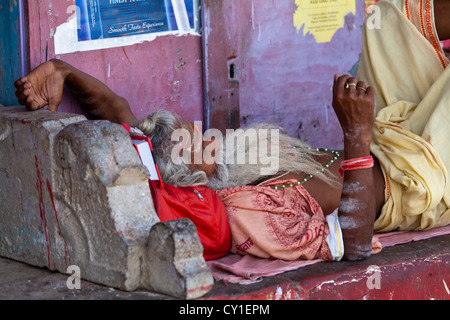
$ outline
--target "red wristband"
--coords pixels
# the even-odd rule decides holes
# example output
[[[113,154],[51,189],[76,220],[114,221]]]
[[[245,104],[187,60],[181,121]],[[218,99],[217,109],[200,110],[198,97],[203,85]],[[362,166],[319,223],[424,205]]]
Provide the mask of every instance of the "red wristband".
[[[372,156],[367,156],[365,157],[355,158],[342,161],[341,165],[339,169],[339,173],[341,174],[341,178],[344,174],[344,171],[363,169],[372,168],[374,164],[374,161]]]

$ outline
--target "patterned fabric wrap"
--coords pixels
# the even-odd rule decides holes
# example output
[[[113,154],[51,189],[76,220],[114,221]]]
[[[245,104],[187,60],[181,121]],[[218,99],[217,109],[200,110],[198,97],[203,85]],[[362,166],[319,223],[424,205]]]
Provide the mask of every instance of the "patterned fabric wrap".
[[[223,201],[227,210],[232,237],[232,252],[244,255],[251,254],[263,258],[290,260],[305,259],[316,259],[333,260],[327,241],[327,235],[331,232],[321,209],[316,200],[301,185],[275,190],[268,187],[283,184],[297,182],[293,180],[274,180],[257,186],[240,186],[218,191],[218,195]]]

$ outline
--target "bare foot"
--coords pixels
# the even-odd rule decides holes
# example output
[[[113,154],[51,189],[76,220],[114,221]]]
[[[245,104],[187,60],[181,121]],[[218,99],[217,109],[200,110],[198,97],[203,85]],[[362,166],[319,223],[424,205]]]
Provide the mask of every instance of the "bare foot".
[[[64,76],[57,68],[56,61],[47,61],[36,68],[27,75],[15,81],[14,85],[17,89],[15,94],[18,99],[19,103],[26,106],[28,110],[38,110],[48,105],[48,110],[53,111],[57,110],[62,99],[64,84]]]

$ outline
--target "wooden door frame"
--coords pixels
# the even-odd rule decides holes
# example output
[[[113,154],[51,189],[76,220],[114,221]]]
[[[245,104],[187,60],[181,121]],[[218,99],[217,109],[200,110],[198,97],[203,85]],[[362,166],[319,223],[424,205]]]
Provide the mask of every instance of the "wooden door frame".
[[[3,7],[0,11],[0,40],[2,44],[2,53],[0,56],[0,104],[5,105],[17,105],[17,99],[15,96],[15,89],[13,85],[14,81],[28,72],[29,68],[28,13],[28,0],[18,0],[16,5],[9,1],[2,0]]]
[[[236,5],[236,0],[203,0],[201,4],[202,30],[203,70],[204,92],[204,129],[209,129],[213,128],[218,129],[225,133],[226,129],[235,129],[240,127],[239,98],[239,76],[238,63],[239,59],[238,55],[238,44],[239,36],[237,18],[239,6]],[[214,8],[222,7],[226,4],[231,10],[225,14],[223,10],[214,10]],[[220,46],[220,50],[215,49],[212,55],[209,49],[212,41],[214,45]],[[214,21],[214,34],[210,33],[210,21]],[[219,37],[225,34],[229,35],[220,38],[221,41],[213,37]],[[217,28],[220,27],[222,28],[218,33]]]

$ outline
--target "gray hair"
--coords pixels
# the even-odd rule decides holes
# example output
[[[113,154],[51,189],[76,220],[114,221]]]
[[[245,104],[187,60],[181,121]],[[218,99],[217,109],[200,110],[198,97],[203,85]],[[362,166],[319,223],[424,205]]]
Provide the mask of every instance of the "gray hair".
[[[165,110],[160,110],[150,114],[139,123],[138,127],[151,141],[154,148],[153,153],[160,172],[162,181],[175,186],[192,186],[203,185],[208,182],[208,178],[205,172],[200,170],[195,171],[186,164],[182,163],[178,164],[174,163],[171,157],[171,151],[177,142],[170,139],[173,131],[182,127],[182,119]]]
[[[322,154],[322,153],[299,139],[288,136],[283,128],[271,124],[263,123],[250,126],[243,130],[235,130],[230,138],[236,138],[246,135],[247,130],[264,130],[279,129],[279,141],[272,141],[270,136],[267,137],[270,146],[273,143],[277,144],[279,149],[279,161],[278,172],[283,173],[287,172],[310,175],[311,174],[317,179],[319,179],[332,186],[336,187],[340,185],[338,181],[329,170],[322,171],[323,165],[314,159]],[[235,146],[233,150],[225,150],[224,154],[226,155],[224,160],[228,165],[228,180],[214,186],[219,189],[245,185],[255,181],[261,177],[261,169],[267,166],[259,161],[255,164],[246,163],[242,164],[233,163],[230,159],[235,159],[238,153],[243,154],[247,160],[253,149],[249,140],[243,145]],[[258,140],[252,143],[259,144]]]
[[[229,187],[246,185],[260,178],[262,169],[265,165],[260,163],[254,164],[229,164],[229,157],[235,158],[238,153],[244,153],[247,159],[252,149],[248,142],[243,148],[234,148],[234,150],[224,150],[222,163],[216,163],[216,172],[209,179],[204,171],[193,168],[187,164],[174,162],[171,157],[173,148],[178,142],[172,140],[172,133],[183,126],[183,119],[175,116],[170,111],[160,110],[151,114],[142,120],[138,127],[144,134],[150,138],[154,148],[154,154],[163,182],[178,186],[187,186],[206,185],[214,189],[224,189]],[[322,154],[298,139],[293,138],[282,132],[282,128],[267,124],[260,124],[243,130],[236,130],[233,134],[235,139],[237,135],[245,135],[247,130],[272,129],[276,128],[280,129],[279,140],[279,172],[290,172],[312,174],[317,178],[333,186],[337,186],[339,181],[327,170],[321,171],[322,165],[313,158]]]

